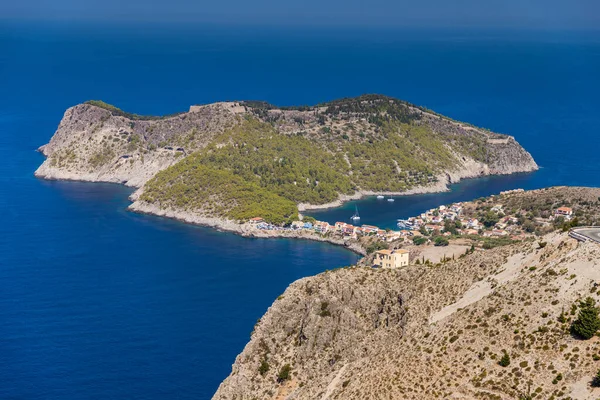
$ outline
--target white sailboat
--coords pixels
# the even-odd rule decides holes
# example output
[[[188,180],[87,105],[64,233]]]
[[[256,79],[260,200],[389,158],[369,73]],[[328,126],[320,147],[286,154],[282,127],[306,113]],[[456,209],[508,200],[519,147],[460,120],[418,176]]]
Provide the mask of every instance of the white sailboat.
[[[355,206],[355,211],[354,215],[350,218],[355,222],[358,222],[360,220],[360,216],[359,215],[357,206]]]
[[[384,199],[384,195],[377,195],[377,199]]]
[[[387,200],[389,202],[394,202],[395,201],[393,197],[390,196]]]

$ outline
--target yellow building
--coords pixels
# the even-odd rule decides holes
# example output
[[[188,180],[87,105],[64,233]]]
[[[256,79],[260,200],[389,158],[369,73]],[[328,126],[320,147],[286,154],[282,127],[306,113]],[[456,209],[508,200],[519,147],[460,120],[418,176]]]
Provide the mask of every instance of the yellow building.
[[[402,249],[395,250],[384,250],[376,251],[375,254],[373,264],[383,268],[397,268],[409,265],[409,251]]]

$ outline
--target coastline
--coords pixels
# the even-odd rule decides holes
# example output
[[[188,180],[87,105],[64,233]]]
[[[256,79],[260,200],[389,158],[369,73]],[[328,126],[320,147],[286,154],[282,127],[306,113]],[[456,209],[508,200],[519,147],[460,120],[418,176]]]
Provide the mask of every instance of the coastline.
[[[363,256],[367,255],[365,249],[356,242],[352,242],[341,239],[322,236],[316,233],[311,233],[304,231],[296,231],[282,230],[268,231],[257,229],[252,224],[248,223],[240,224],[234,221],[221,218],[207,217],[200,216],[192,213],[183,211],[165,210],[153,205],[134,201],[127,209],[135,213],[151,215],[173,219],[185,223],[208,227],[250,238],[276,238],[299,239],[318,241],[325,242],[347,248],[357,254]]]
[[[406,196],[422,194],[441,193],[450,191],[449,185],[459,183],[465,179],[475,179],[490,176],[503,176],[524,173],[530,173],[539,170],[539,166],[536,163],[527,169],[500,171],[489,171],[488,169],[480,170],[482,169],[475,170],[478,166],[473,165],[467,166],[457,171],[441,173],[436,177],[437,181],[429,185],[416,186],[410,189],[400,192],[380,191],[378,192],[374,191],[360,190],[351,195],[341,194],[338,199],[331,202],[318,205],[305,203],[299,203],[297,206],[299,212],[311,210],[319,210],[340,207],[346,202],[372,196],[380,195],[389,196]]]
[[[139,182],[120,180],[114,176],[84,175],[56,170],[56,174],[47,174],[41,173],[39,168],[34,174],[37,178],[48,180],[55,180],[78,181],[94,183],[113,183],[120,184],[137,189],[129,197],[131,203],[126,210],[141,214],[145,214],[172,219],[185,223],[207,227],[239,235],[244,237],[301,239],[325,242],[335,245],[344,247],[362,256],[366,256],[366,251],[359,243],[337,238],[325,237],[319,234],[302,231],[277,230],[267,231],[258,229],[252,224],[247,222],[241,224],[235,221],[222,218],[202,216],[191,212],[168,209],[163,209],[155,205],[140,202],[139,198],[143,190]],[[314,204],[300,203],[296,205],[301,216],[303,211],[333,208],[342,206],[345,202],[361,199],[365,197],[378,195],[393,196],[406,196],[433,193],[441,193],[450,191],[449,185],[465,179],[474,179],[487,176],[498,175],[509,175],[517,173],[529,173],[538,169],[537,164],[526,170],[500,172],[487,169],[481,170],[481,165],[473,165],[465,166],[457,171],[441,173],[437,177],[437,181],[429,185],[417,186],[402,192],[380,192],[360,190],[351,195],[340,195],[336,201],[323,204]]]
[[[367,197],[379,195],[390,196],[406,196],[431,193],[441,193],[450,191],[448,184],[439,181],[431,185],[415,187],[402,192],[380,192],[360,190],[351,195],[340,195],[338,199],[328,203],[318,205],[306,203],[299,203],[297,206],[299,212],[310,210],[319,210],[339,207],[348,201],[357,200]]]
[[[78,170],[77,166],[64,161],[65,167],[53,165],[49,157],[54,153],[67,149],[74,141],[83,139],[73,135],[63,124],[69,114],[69,122],[73,113],[78,110],[77,106],[67,110],[59,128],[48,144],[41,146],[38,151],[47,157],[34,173],[35,177],[51,180],[62,180],[117,183],[138,189],[128,197],[132,203],[126,208],[130,211],[174,219],[186,223],[210,227],[248,237],[281,238],[291,238],[313,240],[327,242],[349,248],[359,254],[365,255],[364,249],[357,243],[349,242],[342,238],[334,238],[323,236],[319,233],[310,233],[289,229],[258,229],[256,225],[249,222],[244,223],[219,217],[204,216],[199,213],[182,210],[164,209],[158,205],[139,201],[145,183],[159,172],[167,168],[178,160],[170,151],[157,150],[149,156],[127,154],[118,158],[115,162],[94,171]],[[296,207],[301,218],[304,211],[340,207],[346,202],[376,195],[393,196],[406,196],[431,193],[441,193],[451,191],[449,186],[462,180],[495,175],[507,175],[530,172],[540,169],[531,156],[510,136],[497,145],[502,146],[512,143],[517,146],[518,161],[504,157],[490,164],[457,154],[457,162],[438,173],[430,182],[401,191],[386,191],[358,190],[352,194],[339,194],[336,200],[323,204],[296,203]],[[94,120],[95,116],[91,115],[88,119]],[[93,155],[86,153],[89,159]],[[127,130],[121,126],[120,130]]]

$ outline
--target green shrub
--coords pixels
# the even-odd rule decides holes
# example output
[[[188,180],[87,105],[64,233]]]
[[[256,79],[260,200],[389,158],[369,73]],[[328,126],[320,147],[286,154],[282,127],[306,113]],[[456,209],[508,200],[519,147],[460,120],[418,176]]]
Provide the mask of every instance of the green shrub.
[[[375,252],[376,251],[387,249],[390,247],[387,243],[379,241],[375,241],[367,246],[366,250],[367,254],[371,254]]]
[[[503,355],[498,364],[503,367],[506,367],[510,365],[510,358],[509,354],[505,351]]]
[[[290,364],[285,364],[281,369],[278,374],[278,375],[277,379],[279,383],[281,383],[289,379],[291,374],[291,368]]]
[[[495,225],[495,224],[499,222],[500,218],[498,214],[490,210],[490,211],[486,212],[481,219],[485,227],[491,227]]]
[[[297,219],[298,211],[295,203],[267,190],[252,182],[247,181],[231,172],[195,164],[193,160],[186,158],[180,162],[160,172],[146,184],[144,192],[139,199],[151,203],[158,203],[165,208],[173,208],[200,212],[241,221],[246,221],[254,217],[262,217],[265,221],[279,225]]]
[[[327,317],[332,315],[328,309],[329,303],[325,301],[321,303],[321,308],[319,314],[322,317]]]
[[[595,387],[600,387],[600,370],[598,370],[596,374],[592,380],[592,386]]]
[[[412,239],[413,243],[418,246],[419,245],[421,245],[427,242],[427,239],[421,236],[414,236]]]
[[[440,236],[439,236],[434,239],[434,245],[437,246],[448,246],[449,244],[449,242],[447,238]]]
[[[316,219],[310,216],[304,216],[302,220],[303,222],[308,223],[314,224],[316,221]]]
[[[595,305],[595,300],[589,297],[580,303],[578,316],[571,326],[571,333],[577,337],[586,340],[592,338],[600,328],[600,320],[598,316],[598,310]]]
[[[265,359],[263,359],[259,367],[259,371],[260,375],[264,376],[269,370],[270,367],[268,362],[265,357]]]

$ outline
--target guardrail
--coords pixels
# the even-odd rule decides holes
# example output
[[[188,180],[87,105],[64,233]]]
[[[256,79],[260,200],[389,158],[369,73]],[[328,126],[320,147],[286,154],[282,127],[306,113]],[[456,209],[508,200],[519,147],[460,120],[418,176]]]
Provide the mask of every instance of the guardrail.
[[[590,237],[581,234],[575,231],[582,229],[598,229],[600,232],[600,226],[578,226],[580,227],[572,228],[569,231],[569,236],[579,241],[585,242],[590,241],[600,244],[600,240]]]
[[[589,239],[588,238],[571,230],[570,229],[568,236],[569,234],[569,237],[573,238],[579,241],[585,242]]]

